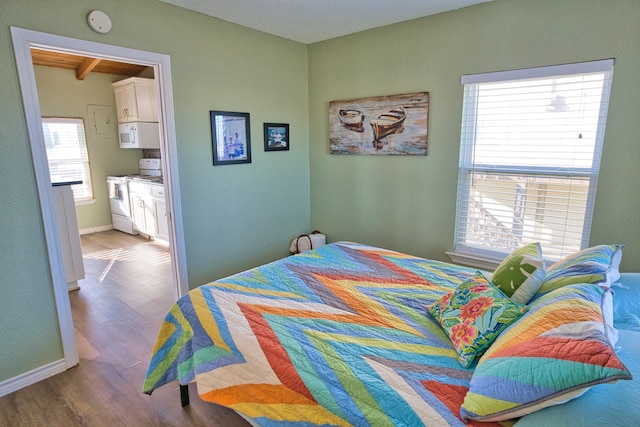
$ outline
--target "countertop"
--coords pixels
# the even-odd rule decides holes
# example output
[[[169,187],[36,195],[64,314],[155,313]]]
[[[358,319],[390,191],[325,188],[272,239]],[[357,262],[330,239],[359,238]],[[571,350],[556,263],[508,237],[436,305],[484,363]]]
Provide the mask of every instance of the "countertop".
[[[163,185],[163,177],[161,176],[136,175],[135,175],[131,175],[127,177],[131,181],[141,182],[151,184]]]
[[[53,182],[52,185],[53,187],[64,186],[68,186],[82,184],[83,181],[79,180],[75,181],[71,181],[59,182]]]

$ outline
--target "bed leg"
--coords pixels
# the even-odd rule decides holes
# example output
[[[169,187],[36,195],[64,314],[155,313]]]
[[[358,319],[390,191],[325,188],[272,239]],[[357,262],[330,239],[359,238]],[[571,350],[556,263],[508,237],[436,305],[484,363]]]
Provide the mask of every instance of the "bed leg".
[[[181,405],[183,408],[189,405],[190,403],[189,398],[189,394],[188,385],[180,385],[180,393]]]

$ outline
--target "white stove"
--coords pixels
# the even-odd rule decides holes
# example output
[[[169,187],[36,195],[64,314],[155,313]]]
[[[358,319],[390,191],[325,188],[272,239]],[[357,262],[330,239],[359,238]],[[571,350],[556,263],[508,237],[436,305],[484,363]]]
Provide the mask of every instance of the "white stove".
[[[108,176],[107,180],[109,196],[110,208],[112,216],[112,222],[114,229],[122,231],[131,234],[139,234],[133,227],[131,216],[131,211],[128,187],[128,176]]]

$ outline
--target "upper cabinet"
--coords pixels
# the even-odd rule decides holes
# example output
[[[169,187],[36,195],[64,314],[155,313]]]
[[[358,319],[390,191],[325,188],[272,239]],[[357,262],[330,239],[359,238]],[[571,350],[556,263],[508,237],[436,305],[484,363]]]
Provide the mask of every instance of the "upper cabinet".
[[[132,77],[116,82],[112,83],[114,88],[118,123],[139,122],[158,122],[158,117],[156,91],[154,79]]]

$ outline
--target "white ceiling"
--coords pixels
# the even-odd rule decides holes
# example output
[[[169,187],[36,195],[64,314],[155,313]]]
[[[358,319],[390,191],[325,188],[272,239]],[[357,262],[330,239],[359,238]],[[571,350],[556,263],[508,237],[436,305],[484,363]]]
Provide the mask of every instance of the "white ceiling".
[[[492,0],[311,0],[160,0],[160,1],[218,18],[230,22],[299,42],[309,44],[369,29],[487,2]]]

